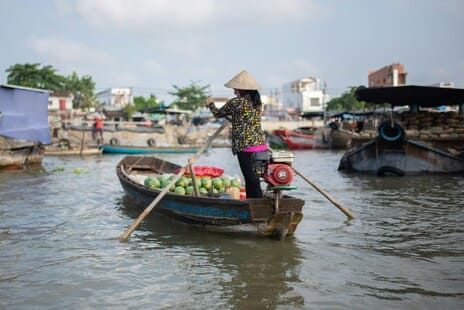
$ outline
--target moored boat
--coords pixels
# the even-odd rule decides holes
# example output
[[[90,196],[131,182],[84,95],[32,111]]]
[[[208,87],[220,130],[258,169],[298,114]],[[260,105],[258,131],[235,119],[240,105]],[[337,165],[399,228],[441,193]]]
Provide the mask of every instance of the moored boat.
[[[463,131],[464,125],[462,113],[462,108],[464,101],[464,89],[455,89],[434,87],[412,86],[403,86],[399,87],[375,88],[360,88],[355,92],[358,100],[379,104],[388,103],[394,106],[410,105],[410,113],[418,115],[421,107],[426,108],[448,105],[460,105],[459,113],[453,112],[456,116],[447,121],[446,133],[441,133],[445,130],[433,122],[443,117],[430,118],[430,122],[421,121],[414,121],[415,130],[437,132],[440,128],[440,133],[446,140],[447,147],[441,147],[428,143],[423,138],[426,134],[413,135],[411,130],[405,130],[405,124],[401,124],[392,115],[390,120],[386,120],[379,125],[376,137],[347,151],[342,158],[339,165],[339,170],[350,172],[357,172],[381,175],[391,174],[400,176],[433,173],[449,174],[454,173],[464,173],[464,151],[449,147],[454,146],[451,138],[461,144],[462,139],[460,135]],[[448,132],[452,132],[452,137]]]
[[[96,147],[92,148],[83,148],[82,150],[77,148],[75,149],[68,149],[50,148],[46,147],[48,148],[45,148],[45,156],[79,156],[94,155],[98,155],[102,154],[102,149]]]
[[[37,142],[22,140],[14,139],[0,136],[0,168],[20,168],[26,165],[35,164],[40,164],[42,161],[44,153],[44,147],[41,143]]]
[[[288,149],[292,150],[313,149],[325,149],[330,147],[326,138],[325,134],[321,128],[309,127],[300,127],[293,130],[283,129],[278,129],[273,131],[273,134],[283,140],[288,148]]]
[[[198,225],[212,230],[234,232],[253,231],[261,235],[277,237],[281,239],[293,234],[302,218],[302,208],[305,202],[300,199],[285,195],[279,191],[266,194],[264,198],[239,200],[227,198],[202,196],[187,196],[170,192],[165,195],[154,211],[165,215],[176,220],[194,225]],[[148,206],[162,190],[149,188],[136,181],[138,175],[174,173],[181,167],[175,164],[155,157],[133,156],[126,156],[117,164],[117,175],[127,195],[142,208]]]
[[[286,148],[292,150],[324,149],[346,149],[353,135],[353,133],[333,125],[328,125],[324,127],[300,127],[293,130],[283,129],[274,130],[272,133],[267,135],[268,142],[272,145],[276,146],[279,148]]]
[[[12,85],[0,85],[0,168],[12,168],[16,169],[31,164],[41,164],[44,153],[44,144],[48,144],[51,142],[48,124],[48,91],[40,89],[29,88]]]
[[[348,146],[354,135],[353,132],[348,131],[342,128],[338,128],[338,127],[332,125],[332,128],[329,123],[329,127],[325,129],[324,134],[325,132],[325,136],[328,141],[329,147],[331,149],[346,149]]]

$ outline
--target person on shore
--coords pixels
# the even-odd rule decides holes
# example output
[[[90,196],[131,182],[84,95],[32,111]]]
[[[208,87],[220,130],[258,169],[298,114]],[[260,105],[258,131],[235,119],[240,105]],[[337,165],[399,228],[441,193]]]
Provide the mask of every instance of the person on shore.
[[[242,71],[225,84],[225,87],[232,88],[236,97],[229,100],[219,109],[215,107],[214,100],[210,97],[207,98],[206,103],[215,117],[226,117],[231,120],[232,126],[232,151],[234,155],[237,155],[239,163],[245,182],[246,192],[247,198],[262,198],[263,196],[259,178],[254,169],[254,153],[259,152],[268,152],[268,147],[265,140],[265,135],[261,125],[261,120],[262,104],[259,92],[260,86],[250,74],[246,71]]]
[[[103,122],[103,118],[99,115],[98,115],[94,118],[93,131],[93,140],[98,140],[97,135],[99,135],[99,139],[102,140],[103,140],[103,129],[104,125]]]

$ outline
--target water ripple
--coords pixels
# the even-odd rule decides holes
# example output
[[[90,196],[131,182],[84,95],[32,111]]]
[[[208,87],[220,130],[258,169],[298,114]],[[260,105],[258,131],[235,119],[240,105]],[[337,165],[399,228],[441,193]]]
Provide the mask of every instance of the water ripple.
[[[326,151],[296,152],[295,164],[302,173],[321,186],[355,214],[356,220],[347,222],[345,216],[321,195],[298,178],[294,182],[299,188],[291,194],[305,199],[304,217],[294,237],[283,243],[247,235],[233,236],[208,232],[202,229],[183,225],[161,216],[150,215],[134,233],[128,243],[121,243],[116,239],[140,213],[140,209],[126,199],[115,173],[115,167],[121,156],[46,158],[42,168],[0,174],[0,308],[13,309],[44,308],[111,308],[202,309],[209,308],[232,309],[274,308],[297,309],[329,308],[333,309],[464,308],[464,227],[464,178],[439,176],[392,178],[341,174],[336,169],[342,153]],[[215,149],[200,159],[198,164],[222,165],[230,175],[241,175],[235,160],[227,149]],[[190,154],[163,156],[177,163],[186,162]]]

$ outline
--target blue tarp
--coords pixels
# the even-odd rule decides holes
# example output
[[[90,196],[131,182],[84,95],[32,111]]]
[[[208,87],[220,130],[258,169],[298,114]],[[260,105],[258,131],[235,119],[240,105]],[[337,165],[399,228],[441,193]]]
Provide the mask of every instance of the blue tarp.
[[[12,138],[40,142],[44,144],[50,144],[51,140],[48,119],[48,91],[37,90],[18,87],[7,85],[0,85],[0,135]]]

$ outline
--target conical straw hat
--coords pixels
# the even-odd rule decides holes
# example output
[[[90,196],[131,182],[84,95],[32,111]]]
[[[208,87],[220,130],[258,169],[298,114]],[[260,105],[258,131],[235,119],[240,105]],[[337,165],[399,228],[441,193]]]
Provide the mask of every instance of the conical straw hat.
[[[243,70],[224,85],[226,87],[235,89],[250,90],[259,90],[261,87],[251,75],[245,70]]]

